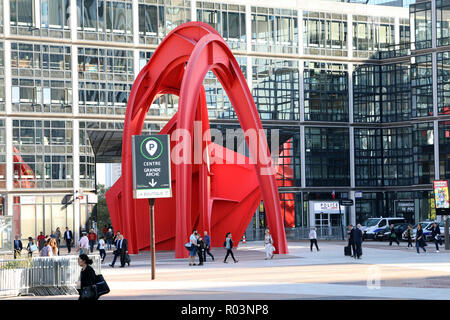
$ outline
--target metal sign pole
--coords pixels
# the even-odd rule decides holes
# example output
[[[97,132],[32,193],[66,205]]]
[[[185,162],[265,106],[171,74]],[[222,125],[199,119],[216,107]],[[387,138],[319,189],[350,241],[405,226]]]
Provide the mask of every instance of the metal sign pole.
[[[449,234],[449,222],[448,215],[444,215],[443,217],[445,222],[444,226],[445,230],[445,250],[449,250],[450,249]]]
[[[150,240],[151,260],[151,279],[154,280],[155,278],[155,259],[156,261],[155,252],[155,240],[154,219],[154,207],[155,199],[153,198],[149,198],[150,216]]]

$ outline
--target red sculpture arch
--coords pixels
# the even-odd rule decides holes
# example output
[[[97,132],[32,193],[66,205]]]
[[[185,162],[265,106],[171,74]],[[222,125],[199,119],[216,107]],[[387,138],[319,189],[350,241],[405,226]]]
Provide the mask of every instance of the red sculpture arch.
[[[143,234],[142,225],[146,225],[145,211],[148,206],[147,200],[133,200],[132,184],[131,136],[141,134],[147,112],[152,102],[162,94],[175,94],[180,96],[178,112],[161,132],[171,134],[176,129],[188,131],[193,136],[194,130],[193,126],[194,120],[202,120],[202,133],[206,132],[209,126],[205,95],[202,83],[208,71],[212,70],[221,83],[235,109],[241,126],[244,130],[253,129],[258,131],[256,146],[247,142],[253,159],[257,159],[256,164],[252,166],[229,167],[248,176],[248,187],[243,198],[238,194],[233,195],[238,199],[230,202],[243,203],[241,223],[238,213],[233,216],[232,224],[239,225],[238,232],[240,237],[249,221],[260,198],[259,192],[251,182],[257,178],[266,209],[268,222],[278,253],[288,253],[277,189],[274,174],[262,174],[261,170],[267,170],[273,168],[266,140],[256,107],[243,75],[231,51],[217,32],[207,24],[199,22],[188,22],[175,29],[165,38],[136,79],[131,91],[127,107],[123,136],[122,157],[122,176],[107,193],[107,201],[115,231],[119,229],[129,240],[129,251],[133,254],[146,247],[146,238]],[[188,240],[193,224],[202,226],[204,230],[210,231],[213,218],[213,210],[219,211],[228,205],[213,205],[213,200],[222,200],[211,196],[211,172],[207,164],[196,165],[183,162],[172,166],[176,177],[174,186],[175,208],[175,229],[170,225],[165,239],[176,237],[174,242],[169,242],[168,247],[175,247],[175,257],[182,258],[188,256],[183,244]],[[155,206],[156,229],[158,230],[158,207],[173,211],[174,199],[157,199]],[[225,234],[222,225],[220,234],[212,234],[213,244],[219,244]],[[211,142],[209,137],[202,145],[202,152],[206,148],[209,157],[209,147],[221,148]],[[199,189],[199,205],[192,203],[194,185]],[[224,169],[217,167],[216,171],[218,175],[223,175]],[[187,149],[189,140],[183,139],[182,143]],[[227,185],[230,190],[234,185]],[[160,220],[164,219],[160,213]]]

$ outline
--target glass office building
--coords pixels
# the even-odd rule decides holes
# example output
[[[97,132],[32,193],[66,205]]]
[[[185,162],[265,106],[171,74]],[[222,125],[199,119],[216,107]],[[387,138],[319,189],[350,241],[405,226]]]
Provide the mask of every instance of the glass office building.
[[[274,4],[270,1],[120,0],[5,0],[0,6],[0,249],[10,249],[15,233],[25,238],[68,226],[78,237],[81,230],[92,227],[95,220],[96,163],[120,162],[122,129],[128,96],[135,78],[164,37],[177,26],[187,21],[202,21],[211,25],[221,34],[233,51],[251,89],[264,127],[280,131],[280,148],[277,161],[280,199],[288,237],[299,237],[297,230],[311,226],[329,227],[331,232],[341,224],[363,222],[367,217],[386,216],[404,216],[412,222],[434,217],[434,203],[431,196],[432,180],[450,178],[450,48],[449,44],[450,0],[416,1],[296,1],[281,0]],[[211,72],[204,80],[211,126],[222,130],[238,127],[236,115],[221,85]],[[177,111],[178,96],[166,95],[158,98],[149,108],[144,133],[157,133]],[[248,240],[266,226],[264,206],[261,202],[247,233]],[[337,208],[334,202],[340,198],[354,199],[355,206]]]

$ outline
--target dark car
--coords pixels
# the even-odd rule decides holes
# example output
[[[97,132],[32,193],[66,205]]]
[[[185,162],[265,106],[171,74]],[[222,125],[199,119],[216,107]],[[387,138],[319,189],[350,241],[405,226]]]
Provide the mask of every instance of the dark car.
[[[391,231],[390,226],[386,226],[385,228],[377,232],[375,236],[375,239],[379,241],[387,241],[389,240],[391,235]],[[394,224],[394,228],[395,232],[397,235],[397,239],[401,239],[402,237],[403,232],[407,229],[408,225],[408,223],[397,223],[399,224]]]

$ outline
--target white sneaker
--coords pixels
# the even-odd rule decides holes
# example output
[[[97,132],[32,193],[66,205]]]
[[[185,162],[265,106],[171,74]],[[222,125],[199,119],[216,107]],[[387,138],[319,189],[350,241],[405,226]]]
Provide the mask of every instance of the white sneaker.
[[[436,250],[436,253],[439,253],[439,250]]]

